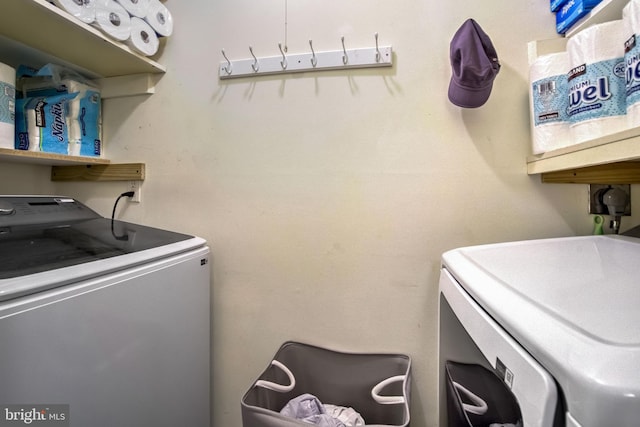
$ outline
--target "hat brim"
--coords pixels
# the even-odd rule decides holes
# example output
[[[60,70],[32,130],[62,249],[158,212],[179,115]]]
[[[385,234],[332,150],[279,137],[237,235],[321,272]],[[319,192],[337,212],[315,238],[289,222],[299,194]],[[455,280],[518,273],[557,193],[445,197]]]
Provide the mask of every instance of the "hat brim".
[[[448,95],[450,101],[457,106],[465,108],[476,108],[485,104],[490,96],[492,90],[493,82],[482,88],[472,88],[460,85],[452,77],[449,84]]]

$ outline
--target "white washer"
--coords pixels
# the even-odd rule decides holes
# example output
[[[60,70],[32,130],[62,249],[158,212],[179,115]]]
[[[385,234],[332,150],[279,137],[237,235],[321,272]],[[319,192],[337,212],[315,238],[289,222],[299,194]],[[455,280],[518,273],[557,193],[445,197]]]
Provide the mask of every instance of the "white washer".
[[[440,281],[440,426],[475,426],[473,412],[476,405],[469,396],[455,387],[446,388],[454,376],[447,369],[447,361],[483,366],[499,377],[518,403],[521,419],[502,423],[518,422],[526,427],[576,426],[585,427],[638,427],[640,421],[640,238],[608,235],[550,239],[495,244],[455,249],[443,254]],[[462,421],[456,421],[456,405],[461,403],[469,412],[462,408]]]
[[[203,239],[178,233],[103,218],[79,202],[67,197],[21,196],[0,196],[0,425],[42,420],[42,416],[58,416],[45,425],[106,427],[111,426],[184,426],[208,427],[210,423],[210,284],[209,249]]]

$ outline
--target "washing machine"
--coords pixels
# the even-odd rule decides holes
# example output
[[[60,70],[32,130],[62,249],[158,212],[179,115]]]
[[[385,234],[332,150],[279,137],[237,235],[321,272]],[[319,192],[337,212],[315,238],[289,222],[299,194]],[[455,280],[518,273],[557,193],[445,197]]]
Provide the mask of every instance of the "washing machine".
[[[640,239],[632,236],[607,235],[545,239],[484,245],[454,249],[443,254],[439,286],[439,375],[440,427],[484,426],[565,427],[640,427]]]
[[[180,233],[104,218],[74,198],[54,196],[0,196],[0,425],[34,425],[107,427],[120,426],[179,426],[209,427],[210,421],[210,251],[204,239]]]

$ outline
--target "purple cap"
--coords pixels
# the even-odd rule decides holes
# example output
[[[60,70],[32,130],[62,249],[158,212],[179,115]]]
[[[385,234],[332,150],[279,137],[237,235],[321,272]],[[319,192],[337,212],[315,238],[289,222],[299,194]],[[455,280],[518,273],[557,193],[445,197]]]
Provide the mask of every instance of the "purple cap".
[[[463,23],[454,36],[450,45],[450,57],[452,72],[448,93],[449,101],[458,106],[468,108],[474,108],[482,106],[489,98],[494,80],[500,69],[500,64],[494,47],[489,37],[482,29],[479,24],[472,19],[469,19]]]

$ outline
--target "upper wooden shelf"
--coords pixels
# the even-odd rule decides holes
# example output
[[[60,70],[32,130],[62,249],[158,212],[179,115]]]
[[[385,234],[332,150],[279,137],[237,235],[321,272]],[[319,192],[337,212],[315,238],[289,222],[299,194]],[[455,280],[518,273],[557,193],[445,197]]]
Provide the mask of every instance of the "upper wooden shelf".
[[[110,39],[97,29],[82,22],[68,13],[44,0],[2,0],[0,19],[0,61],[15,66],[22,64],[38,67],[50,61],[71,67],[93,78],[102,78],[147,73],[164,73],[167,68],[149,58],[139,55],[123,44]]]
[[[591,10],[591,12],[584,17],[573,26],[571,28],[564,36],[569,37],[590,26],[606,22],[622,19],[622,10],[629,2],[629,0],[604,0]]]

